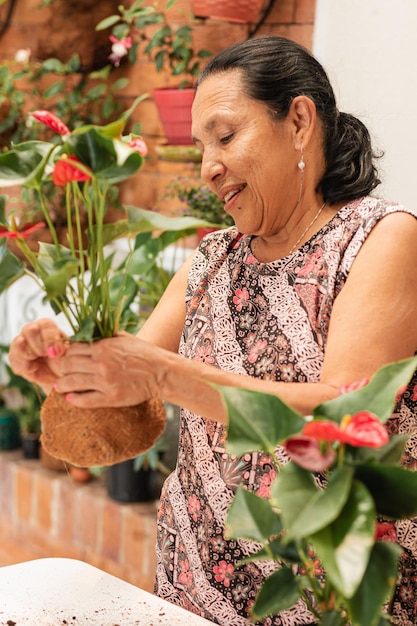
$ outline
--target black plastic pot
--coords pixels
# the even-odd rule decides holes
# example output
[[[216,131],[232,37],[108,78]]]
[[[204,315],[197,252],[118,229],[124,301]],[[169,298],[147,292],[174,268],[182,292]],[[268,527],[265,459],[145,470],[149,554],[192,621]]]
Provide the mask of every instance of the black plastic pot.
[[[21,437],[22,449],[24,458],[29,459],[40,459],[40,445],[39,434],[27,433],[21,433]]]
[[[142,468],[136,471],[134,469],[134,460],[132,459],[107,467],[106,472],[106,479],[108,494],[110,498],[120,502],[147,502],[154,499],[154,478],[155,472],[150,469],[146,469]]]

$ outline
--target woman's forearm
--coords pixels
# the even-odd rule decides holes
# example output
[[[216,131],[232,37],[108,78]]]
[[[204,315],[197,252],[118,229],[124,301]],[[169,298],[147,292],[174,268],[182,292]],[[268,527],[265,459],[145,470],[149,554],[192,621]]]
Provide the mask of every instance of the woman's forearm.
[[[320,383],[292,383],[265,381],[248,376],[232,373],[173,354],[165,354],[166,364],[162,369],[163,375],[160,382],[161,396],[165,400],[208,418],[227,424],[227,416],[220,393],[213,385],[231,386],[274,394],[303,415],[311,414],[313,408],[322,402],[337,396],[337,388],[331,385]]]

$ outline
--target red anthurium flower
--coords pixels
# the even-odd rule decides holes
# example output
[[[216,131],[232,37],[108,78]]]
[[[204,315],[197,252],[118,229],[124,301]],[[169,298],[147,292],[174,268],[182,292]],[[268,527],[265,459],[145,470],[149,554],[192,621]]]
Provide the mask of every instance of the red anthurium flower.
[[[91,175],[87,174],[78,167],[77,167],[76,163],[81,163],[77,157],[73,156],[67,156],[67,157],[60,159],[55,165],[52,175],[54,184],[58,186],[64,186],[73,181],[81,182],[91,179]]]
[[[5,226],[0,226],[0,238],[10,238],[14,239],[21,238],[25,238],[23,239],[29,238],[32,233],[46,226],[46,222],[40,222],[34,225],[28,224],[22,227],[22,229],[18,231],[12,230],[8,230]]]
[[[66,125],[56,116],[48,111],[44,110],[40,110],[32,112],[31,111],[31,115],[38,121],[47,126],[52,130],[57,133],[63,136],[71,134],[70,131]]]
[[[321,441],[332,442],[341,440],[341,430],[337,423],[332,421],[320,420],[313,420],[305,425],[303,429],[303,434],[308,437]]]
[[[348,420],[345,429],[342,421],[342,431],[344,435],[344,442],[354,446],[364,446],[374,448],[378,448],[388,443],[389,437],[387,430],[377,417],[368,411],[363,411],[355,414]]]
[[[384,426],[375,415],[367,411],[361,411],[352,416],[344,416],[340,427],[334,422],[322,420],[314,420],[306,424],[303,429],[303,434],[318,440],[330,442],[337,441],[358,447],[362,446],[374,448],[378,448],[388,443],[389,436]]]
[[[289,438],[284,444],[285,450],[294,462],[301,467],[310,471],[319,472],[326,470],[332,465],[336,457],[336,453],[333,449],[329,447],[323,452],[320,448],[319,442],[311,437],[302,435],[298,435]]]
[[[134,150],[139,153],[144,157],[148,154],[148,149],[146,144],[143,138],[141,137],[135,137],[128,142],[128,145]]]

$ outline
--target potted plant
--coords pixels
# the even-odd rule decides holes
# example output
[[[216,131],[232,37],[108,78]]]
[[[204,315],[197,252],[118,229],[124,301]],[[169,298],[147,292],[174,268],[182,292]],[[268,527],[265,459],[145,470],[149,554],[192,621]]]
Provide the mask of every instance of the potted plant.
[[[135,234],[169,231],[171,241],[193,232],[203,223],[189,217],[171,218],[129,206],[119,221],[106,224],[104,218],[113,187],[138,171],[142,164],[146,146],[140,137],[129,134],[123,135],[123,131],[139,99],[118,120],[105,126],[86,125],[72,131],[55,116],[46,111],[33,112],[33,117],[51,129],[58,137],[58,142],[32,141],[14,145],[12,149],[0,155],[0,187],[14,185],[29,186],[36,190],[45,222],[34,224],[19,222],[12,210],[6,211],[6,196],[0,197],[0,242],[4,243],[0,263],[0,293],[23,275],[29,274],[45,293],[45,297],[55,311],[64,315],[73,331],[73,340],[92,341],[111,336],[120,330],[136,331],[138,317],[134,309],[134,301],[139,289],[135,277],[137,270],[135,262],[143,258],[139,243],[135,243]],[[80,412],[69,406],[64,397],[52,391],[42,405],[42,447],[52,455],[73,464],[86,467],[111,464],[131,457],[148,449],[161,434],[165,425],[165,410],[160,400],[151,400],[136,407],[128,407],[120,411],[113,408]],[[51,180],[54,185],[65,189],[68,223],[67,246],[60,244],[45,201],[44,188]],[[27,237],[47,224],[53,243],[41,243],[36,251],[27,245]],[[122,236],[127,239],[128,251],[121,263],[116,264],[116,253],[107,246]],[[4,244],[12,240],[28,262],[21,261]]]
[[[183,205],[181,214],[190,216],[210,222],[211,226],[197,229],[197,233],[200,240],[206,234],[220,228],[225,228],[234,225],[234,220],[224,209],[224,202],[214,193],[196,175],[178,177],[167,186],[167,198],[177,198]]]
[[[400,546],[396,544],[395,521],[417,515],[417,473],[401,462],[409,435],[389,435],[384,425],[393,412],[399,394],[411,391],[406,387],[417,367],[417,357],[382,367],[370,381],[361,381],[343,389],[338,397],[315,408],[311,417],[306,419],[275,396],[243,389],[219,387],[229,414],[227,445],[228,454],[239,455],[258,450],[270,455],[279,470],[260,494],[238,487],[227,516],[227,533],[230,538],[253,540],[253,552],[244,561],[273,560],[278,567],[264,582],[251,612],[254,621],[290,608],[302,597],[312,614],[314,622],[323,626],[386,626],[390,625],[389,604],[397,581]],[[282,445],[290,461],[281,466],[276,456],[277,445]]]
[[[157,472],[161,472],[164,476],[168,475],[170,471],[162,462],[163,454],[166,448],[166,444],[162,435],[150,449],[145,452],[138,455],[134,458],[110,466],[106,468],[106,484],[109,497],[117,501],[124,502],[147,502],[157,498],[157,486],[155,482]]]
[[[11,450],[20,447],[21,444],[19,424],[16,411],[8,405],[7,398],[8,378],[6,368],[7,364],[5,360],[5,356],[8,351],[8,346],[0,345],[0,450]]]
[[[160,116],[168,144],[181,145],[192,145],[191,132],[191,107],[194,96],[193,81],[200,72],[202,59],[209,57],[211,53],[207,49],[196,50],[193,45],[193,27],[184,23],[178,27],[173,27],[168,20],[167,11],[175,4],[175,0],[171,0],[167,3],[165,11],[158,10],[153,7],[144,6],[144,0],[137,0],[129,7],[119,6],[119,14],[110,16],[99,23],[97,29],[113,28],[111,38],[115,47],[119,44],[121,51],[125,50],[128,62],[135,63],[140,50],[154,61],[157,72],[166,70],[174,77],[183,77],[178,86],[171,86],[154,89],[152,93]]]
[[[10,366],[6,364],[6,368],[8,379],[7,386],[3,393],[3,396],[7,404],[16,414],[19,426],[21,443],[24,457],[30,459],[35,459],[39,458],[39,443],[41,431],[41,425],[40,412],[42,404],[45,398],[44,392],[36,385],[17,375],[11,370]],[[7,351],[9,346],[1,346]]]

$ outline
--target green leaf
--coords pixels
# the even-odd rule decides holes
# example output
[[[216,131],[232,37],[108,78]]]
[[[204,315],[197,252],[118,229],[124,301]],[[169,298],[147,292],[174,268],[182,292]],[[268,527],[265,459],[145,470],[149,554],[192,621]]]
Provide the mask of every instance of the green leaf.
[[[83,316],[83,318],[79,324],[79,331],[69,338],[72,341],[76,341],[92,343],[95,332],[95,320],[90,316]]]
[[[375,507],[371,496],[366,488],[360,483],[355,480],[345,506],[336,520],[328,526],[309,538],[317,555],[323,566],[330,582],[347,598],[352,597],[360,584],[367,567],[374,541],[375,525]]]
[[[272,486],[271,495],[273,501],[280,510],[284,525],[288,529],[287,534],[288,539],[299,539],[307,537],[333,522],[341,512],[349,496],[353,477],[353,469],[348,467],[336,468],[331,475],[327,486],[324,490],[317,487],[310,472],[301,468],[294,463],[290,462],[281,469]]]
[[[326,611],[320,615],[320,626],[346,626],[346,621],[340,611]]]
[[[14,255],[6,249],[2,257],[0,251],[0,294],[4,292],[16,281],[25,274],[25,265]]]
[[[300,577],[295,576],[291,570],[287,568],[282,568],[273,574],[264,581],[258,594],[254,605],[251,611],[251,616],[255,622],[269,615],[273,615],[291,607],[297,602],[300,596],[300,587],[302,580]]]
[[[267,542],[272,535],[276,535],[283,529],[279,518],[273,510],[269,501],[260,497],[244,488],[239,487],[232,502],[227,515],[225,535],[230,538],[240,538],[242,537],[256,541]]]
[[[417,515],[417,473],[396,465],[382,465],[369,463],[355,467],[355,477],[366,485],[374,500],[378,514],[396,519],[410,518]]]
[[[248,451],[261,450],[273,454],[278,444],[290,436],[300,431],[305,423],[301,415],[292,409],[281,400],[277,396],[247,389],[221,386],[215,385],[221,394],[227,411],[229,423],[226,447],[229,454],[241,455]]]
[[[401,548],[395,544],[383,542],[377,542],[373,547],[370,558],[369,563],[362,582],[353,597],[346,599],[346,604],[350,615],[354,624],[370,626],[381,626],[391,623],[380,616],[381,610],[385,602],[389,601],[393,594],[398,573],[398,560],[401,553]]]
[[[390,364],[379,369],[368,384],[359,390],[343,394],[316,407],[313,412],[315,417],[325,417],[340,423],[344,415],[348,414],[352,415],[359,411],[366,410],[375,414],[383,423],[391,416],[396,403],[396,397],[400,388],[409,382],[417,367],[417,356]]]
[[[119,15],[112,15],[102,20],[96,25],[95,30],[100,31],[98,30],[103,30],[109,28],[113,26],[119,22],[121,18]]]
[[[177,217],[168,217],[149,210],[141,209],[131,206],[127,206],[128,220],[120,220],[111,224],[105,224],[103,227],[103,243],[105,245],[118,238],[124,237],[131,234],[159,231],[171,231],[168,236],[171,244],[177,239],[193,233],[200,227],[209,227],[213,225],[208,222],[200,219],[185,216]],[[165,237],[161,234],[163,241]],[[174,233],[178,233],[177,237]]]
[[[45,99],[53,97],[63,92],[65,87],[65,82],[63,81],[56,81],[44,91],[43,96]]]
[[[402,435],[392,435],[388,443],[380,448],[358,447],[354,447],[354,454],[355,462],[377,461],[384,464],[392,464],[399,463],[403,456],[406,443],[410,437],[410,433]]]
[[[161,243],[159,239],[155,237],[150,239],[147,243],[137,248],[133,253],[129,263],[129,272],[134,275],[145,275],[155,263],[161,251]]]
[[[130,306],[137,294],[138,290],[138,283],[129,275],[119,273],[112,276],[109,282],[109,291],[110,301],[115,305],[120,306],[123,302],[123,310]]]
[[[17,145],[12,149],[4,153],[0,153],[0,187],[6,187],[16,185],[27,185],[34,180],[40,180],[46,165],[53,153],[58,148],[54,144],[40,141],[29,141]]]
[[[239,563],[240,564],[262,560],[266,560],[271,561],[272,556],[277,561],[285,560],[288,563],[296,563],[301,564],[301,558],[295,542],[284,543],[282,537],[271,539],[264,547],[263,547],[256,552],[242,559]]]

